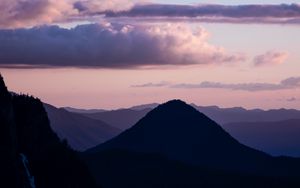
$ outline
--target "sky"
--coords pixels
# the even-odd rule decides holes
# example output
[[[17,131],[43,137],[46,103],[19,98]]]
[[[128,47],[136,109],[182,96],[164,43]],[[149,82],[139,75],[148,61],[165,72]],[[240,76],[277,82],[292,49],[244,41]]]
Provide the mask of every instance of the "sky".
[[[300,6],[298,1],[193,1],[165,1],[97,0],[80,1],[62,0],[5,0],[0,2],[0,71],[11,91],[33,95],[40,98],[45,102],[59,107],[66,106],[81,108],[98,108],[113,109],[154,102],[165,102],[172,99],[180,99],[203,106],[216,105],[223,107],[241,106],[249,109],[258,108],[266,109],[277,108],[291,108],[300,109],[300,37]]]

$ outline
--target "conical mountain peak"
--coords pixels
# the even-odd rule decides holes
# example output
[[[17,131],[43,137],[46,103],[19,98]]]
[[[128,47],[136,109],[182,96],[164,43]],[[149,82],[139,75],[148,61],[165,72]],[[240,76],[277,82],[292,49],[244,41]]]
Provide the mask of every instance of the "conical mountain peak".
[[[252,161],[253,158],[261,160],[270,157],[266,154],[247,147],[241,144],[232,137],[215,122],[191,106],[180,100],[173,100],[160,105],[151,111],[131,128],[127,130],[118,136],[107,142],[87,151],[87,153],[93,153],[105,150],[117,149],[147,153],[158,153],[171,159],[199,165],[207,165],[220,168],[238,168],[256,169],[258,164]]]

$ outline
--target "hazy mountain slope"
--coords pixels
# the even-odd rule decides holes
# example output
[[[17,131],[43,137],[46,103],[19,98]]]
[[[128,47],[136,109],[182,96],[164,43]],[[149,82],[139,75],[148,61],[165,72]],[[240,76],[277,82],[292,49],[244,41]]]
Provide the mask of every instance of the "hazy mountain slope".
[[[84,113],[82,114],[89,113],[95,113],[100,112],[104,112],[107,110],[101,109],[81,109],[69,107],[65,107],[61,108],[64,109],[70,112],[79,113]]]
[[[125,130],[129,128],[133,125],[140,119],[146,115],[151,109],[147,108],[148,109],[138,110],[126,109],[122,109],[104,112],[88,114],[83,114],[86,116],[90,118],[101,120],[122,130]]]
[[[243,108],[238,107],[234,108],[220,108],[216,106],[206,107],[204,107],[193,105],[196,109],[208,116],[210,118],[214,120],[218,123],[222,125],[227,123],[238,122],[254,122],[261,121],[259,122],[266,121],[279,121],[291,119],[300,119],[300,112],[299,110],[289,109],[278,109],[266,110],[268,111],[257,109],[251,110],[247,110]]]
[[[140,111],[141,110],[148,109],[152,109],[156,108],[159,104],[157,103],[149,103],[151,104],[147,104],[137,105],[130,108],[129,109]]]
[[[100,120],[92,119],[77,113],[73,113],[69,112],[64,109],[59,109],[50,105],[46,104],[44,105],[50,120],[50,124],[52,128],[58,135],[62,139],[66,139],[72,148],[79,150],[84,150],[95,146],[106,141],[111,138],[119,134],[122,130],[115,128]]]
[[[294,119],[292,120],[287,120],[275,122],[241,122],[226,124],[223,125],[223,128],[242,143],[251,147],[256,148],[274,155],[284,155],[291,156],[300,157],[300,119]]]

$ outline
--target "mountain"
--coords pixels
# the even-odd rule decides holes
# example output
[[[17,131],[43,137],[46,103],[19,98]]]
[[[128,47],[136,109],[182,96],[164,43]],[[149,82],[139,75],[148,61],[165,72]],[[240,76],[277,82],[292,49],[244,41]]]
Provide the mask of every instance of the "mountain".
[[[107,110],[101,109],[81,109],[69,107],[65,107],[61,108],[64,109],[70,112],[79,113],[85,114],[94,113],[100,112],[104,112]]]
[[[299,110],[291,109],[279,109],[263,110],[259,109],[247,110],[243,108],[239,107],[229,108],[220,108],[216,106],[207,106],[209,107],[198,106],[193,104],[194,109],[195,108],[206,115],[210,118],[214,120],[218,123],[222,125],[224,124],[236,122],[262,122],[279,121],[293,119],[300,119],[300,112]]]
[[[129,128],[133,125],[140,119],[146,115],[151,109],[152,108],[148,108],[140,110],[126,109],[122,109],[96,113],[84,114],[83,115],[90,118],[100,120],[104,122],[122,130],[125,130]]]
[[[151,104],[146,104],[134,106],[129,109],[140,111],[146,109],[154,109],[155,108],[160,104],[156,103],[149,103]]]
[[[225,124],[222,127],[231,134],[234,138],[238,139],[242,143],[251,147],[256,148],[269,153],[273,155],[284,155],[289,156],[300,157],[300,119],[293,119],[289,120],[270,122],[241,122]]]
[[[293,109],[280,109],[264,110],[258,109],[248,110],[240,107],[228,108],[220,108],[216,106],[200,106],[193,104],[190,105],[193,107],[215,121],[220,125],[237,122],[255,122],[257,121],[262,122],[279,121],[291,119],[300,119],[300,111]],[[101,120],[122,130],[126,130],[136,123],[137,121],[143,117],[150,111],[159,105],[157,103],[148,104],[135,106],[127,109],[121,109],[109,111],[93,113],[82,113],[86,116],[95,119]]]
[[[88,154],[96,153],[100,151],[111,150],[122,150],[146,153],[158,153],[170,159],[180,161],[187,164],[205,166],[203,167],[225,170],[240,171],[250,173],[256,173],[267,174],[273,172],[268,169],[275,169],[276,173],[287,174],[295,169],[288,168],[280,168],[273,163],[278,159],[270,156],[262,152],[253,149],[241,144],[226,132],[216,123],[203,114],[198,111],[194,108],[179,100],[174,100],[159,106],[150,112],[132,127],[111,140],[87,151]]]
[[[196,187],[226,187],[230,188],[245,187],[257,187],[261,188],[266,187],[300,187],[300,176],[300,159],[283,157],[274,157],[241,144],[232,137],[226,132],[216,123],[194,108],[179,100],[173,100],[159,106],[151,111],[131,128],[125,131],[118,136],[96,147],[86,151],[83,156],[95,178],[99,181],[103,183],[104,187],[154,187]]]
[[[1,151],[0,160],[0,175],[1,179],[0,183],[0,187],[24,188],[60,188],[73,187],[82,188],[87,187],[94,188],[96,185],[86,166],[81,160],[75,152],[64,143],[60,142],[60,140],[50,127],[48,117],[41,101],[33,97],[25,95],[11,95],[8,91],[4,83],[3,79],[0,74],[0,147]]]
[[[66,139],[68,143],[73,149],[77,150],[82,151],[95,146],[106,141],[119,134],[122,130],[115,128],[100,120],[92,119],[80,114],[70,112],[62,108],[59,109],[55,107],[48,104],[43,104],[46,110],[49,118],[51,127],[61,139]]]
[[[292,188],[298,188],[300,184],[299,177],[287,176],[283,177],[275,176],[262,176],[245,173],[218,170],[197,166],[190,165],[174,160],[170,160],[170,159],[158,154],[140,153],[130,151],[118,150],[104,150],[96,153],[85,155],[84,158],[95,178],[103,187],[112,188],[128,187],[129,188],[184,188],[182,187],[191,188],[245,188],[281,188],[285,187]],[[220,156],[220,160],[222,160],[222,156]]]

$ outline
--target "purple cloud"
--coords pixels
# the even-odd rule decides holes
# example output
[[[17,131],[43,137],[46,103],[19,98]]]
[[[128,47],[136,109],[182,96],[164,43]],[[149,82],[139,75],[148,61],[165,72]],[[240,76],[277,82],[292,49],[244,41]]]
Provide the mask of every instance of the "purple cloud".
[[[173,18],[178,19],[182,18],[183,19],[189,18],[196,21],[213,22],[227,22],[238,23],[251,22],[255,23],[259,22],[266,23],[300,23],[300,5],[296,4],[265,5],[206,5],[176,5],[154,4],[150,4],[146,5],[135,5],[132,9],[124,11],[115,12],[109,11],[106,14],[107,17],[126,17],[147,18],[151,18],[168,19]]]
[[[209,34],[205,29],[199,28],[195,30],[183,24],[173,24],[146,26],[104,23],[100,24],[81,25],[71,29],[64,29],[57,26],[49,26],[37,27],[29,29],[5,30],[0,30],[0,67],[21,68],[50,67],[84,67],[107,68],[135,68],[149,66],[174,65],[213,64],[231,63],[243,61],[246,58],[240,54],[230,54],[223,48],[208,43],[207,38]]]
[[[153,4],[142,4],[145,0],[77,0],[0,0],[0,28],[17,28],[30,27],[47,24],[74,21],[86,21],[93,20],[94,16],[101,15],[108,17],[133,17],[143,19],[157,19],[162,22],[165,19],[169,21],[171,20],[176,21],[182,19],[190,21],[215,22],[246,23],[277,23],[300,24],[300,4],[261,5],[234,5],[230,6],[226,5],[175,5]]]
[[[300,77],[292,77],[283,80],[279,83],[231,83],[213,82],[205,81],[198,84],[191,83],[187,83],[173,84],[166,82],[166,84],[162,86],[155,83],[138,85],[138,86],[145,87],[162,87],[164,86],[169,88],[182,89],[223,89],[236,90],[253,92],[264,91],[272,91],[290,89],[296,89],[300,88]]]
[[[256,56],[254,59],[254,65],[257,66],[274,65],[283,64],[288,57],[290,55],[286,52],[270,51],[264,54]]]
[[[155,87],[162,87],[169,86],[170,84],[170,82],[162,81],[163,82],[156,83],[152,83],[152,82],[144,84],[141,84],[133,85],[130,87],[140,88]]]
[[[291,102],[297,101],[297,98],[293,97],[286,99],[286,101]]]
[[[138,0],[100,0],[102,1],[94,0],[83,0],[79,1],[73,0],[0,0],[0,28],[17,28],[30,27],[40,25],[63,22],[72,21],[83,20],[88,20],[91,14],[103,14],[107,11],[113,12],[118,11],[122,11],[131,9]]]

